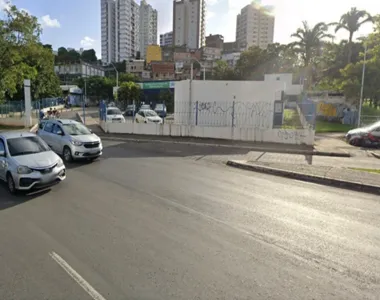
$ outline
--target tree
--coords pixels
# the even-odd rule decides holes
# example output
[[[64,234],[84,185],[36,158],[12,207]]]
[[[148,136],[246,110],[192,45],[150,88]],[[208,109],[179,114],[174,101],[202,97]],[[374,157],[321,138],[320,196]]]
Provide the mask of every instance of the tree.
[[[58,82],[54,72],[53,55],[49,49],[44,47],[40,42],[41,29],[36,17],[32,16],[27,13],[18,10],[15,6],[11,6],[9,9],[5,10],[5,18],[0,21],[0,100],[7,98],[11,99],[17,95],[22,95],[23,83],[24,79],[30,79],[32,82],[32,97],[35,98],[47,96],[56,96],[60,91]]]
[[[161,90],[159,94],[159,101],[165,103],[167,110],[169,113],[173,113],[174,111],[174,93],[169,90],[171,89],[166,89],[168,90]]]
[[[131,73],[122,73],[120,74],[119,75],[119,81],[120,83],[125,82],[136,82],[140,80],[137,76]]]
[[[139,102],[141,93],[141,90],[139,85],[133,82],[123,82],[120,86],[117,97],[119,102],[123,102],[125,106],[134,102]]]
[[[84,91],[85,90],[88,97],[92,100],[97,101],[105,99],[113,99],[113,88],[115,85],[115,81],[109,78],[98,76],[92,76],[85,79],[84,78],[80,78],[76,81],[76,85]]]
[[[233,68],[229,67],[228,63],[225,61],[220,60],[216,62],[216,65],[213,70],[212,79],[215,80],[234,80],[238,79],[238,77],[235,72]]]
[[[311,28],[305,20],[303,23],[303,27],[298,28],[296,32],[290,36],[298,40],[290,44],[293,49],[300,57],[303,63],[304,70],[303,73],[307,80],[307,84],[310,88],[313,82],[313,67],[315,66],[316,60],[321,53],[321,49],[323,44],[323,39],[333,37],[327,33],[328,27],[325,23],[321,22],[312,27]]]
[[[96,53],[94,49],[89,49],[91,50],[84,50],[81,55],[81,59],[84,61],[91,63],[95,63],[97,62],[97,58]]]
[[[342,15],[338,23],[331,23],[331,25],[336,25],[335,32],[337,32],[342,29],[344,29],[349,32],[348,45],[349,49],[348,54],[348,63],[352,63],[352,58],[353,38],[354,34],[359,30],[362,25],[368,22],[372,22],[373,20],[370,14],[364,10],[359,10],[358,11],[356,7],[352,7],[350,11]]]

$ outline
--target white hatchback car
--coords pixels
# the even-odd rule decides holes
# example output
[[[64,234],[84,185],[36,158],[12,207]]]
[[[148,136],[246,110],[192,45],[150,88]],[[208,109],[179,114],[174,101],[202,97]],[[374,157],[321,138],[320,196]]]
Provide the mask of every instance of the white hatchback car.
[[[125,123],[125,119],[122,113],[119,108],[115,107],[107,107],[107,113],[106,120],[107,122],[118,123]]]
[[[44,188],[55,184],[62,181],[66,178],[66,168],[61,158],[51,150],[47,144],[39,137],[33,133],[25,132],[9,132],[5,133],[0,133],[0,179],[6,182],[10,193],[14,193],[19,190],[28,191],[33,189]]]
[[[138,123],[152,123],[161,124],[163,123],[163,119],[160,117],[158,115],[155,111],[151,110],[146,110],[140,109],[136,115],[135,120]]]

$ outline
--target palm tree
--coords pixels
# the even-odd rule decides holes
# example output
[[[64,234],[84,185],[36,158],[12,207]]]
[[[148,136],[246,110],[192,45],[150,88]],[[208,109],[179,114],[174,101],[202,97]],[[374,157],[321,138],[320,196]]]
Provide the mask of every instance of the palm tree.
[[[303,21],[303,27],[298,28],[296,32],[290,36],[298,40],[290,44],[293,48],[295,52],[299,54],[303,62],[307,80],[307,84],[310,86],[312,83],[312,78],[311,74],[315,58],[319,56],[321,49],[323,45],[323,39],[333,37],[327,33],[328,27],[325,23],[321,22],[317,24],[313,27],[310,27],[307,21]]]
[[[348,47],[348,63],[351,63],[352,57],[353,37],[355,32],[357,32],[363,24],[369,22],[373,22],[371,15],[364,10],[359,10],[358,11],[356,7],[352,7],[350,11],[342,15],[339,22],[329,24],[335,26],[335,32],[337,32],[341,29],[345,29],[349,32]]]

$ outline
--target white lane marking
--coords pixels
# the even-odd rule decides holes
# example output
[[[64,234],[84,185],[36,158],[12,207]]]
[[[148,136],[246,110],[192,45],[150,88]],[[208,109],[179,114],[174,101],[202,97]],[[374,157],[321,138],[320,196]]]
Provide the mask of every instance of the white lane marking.
[[[52,259],[67,272],[67,274],[79,284],[94,300],[106,300],[103,296],[96,291],[89,283],[70,266],[65,260],[56,253],[54,252],[50,252],[49,254]]]

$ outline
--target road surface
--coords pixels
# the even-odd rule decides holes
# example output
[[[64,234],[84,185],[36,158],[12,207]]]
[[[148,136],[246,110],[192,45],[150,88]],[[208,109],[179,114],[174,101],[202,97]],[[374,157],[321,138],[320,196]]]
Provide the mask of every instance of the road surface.
[[[92,164],[73,164],[69,166],[67,181],[45,193],[31,196],[11,197],[0,187],[0,299],[71,299],[121,300],[130,299],[229,299],[380,299],[380,200],[375,196],[238,170],[197,158],[210,153],[233,154],[235,150],[179,145],[121,144],[117,142],[106,142],[105,156]]]

